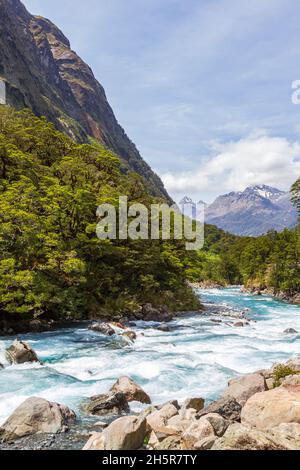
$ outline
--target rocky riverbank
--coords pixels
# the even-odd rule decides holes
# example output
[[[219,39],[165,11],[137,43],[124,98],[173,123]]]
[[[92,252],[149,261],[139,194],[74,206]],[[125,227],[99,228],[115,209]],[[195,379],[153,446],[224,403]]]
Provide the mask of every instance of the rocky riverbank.
[[[63,404],[54,403],[38,397],[31,397],[25,400],[0,427],[0,449],[69,449],[98,450],[292,450],[300,450],[300,357],[293,358],[282,364],[274,364],[270,369],[260,370],[230,380],[227,388],[218,400],[208,403],[201,397],[188,397],[181,403],[175,400],[162,404],[152,404],[151,398],[142,387],[129,377],[123,375],[104,393],[89,398],[82,402],[82,414],[80,419],[73,410]],[[23,364],[27,362],[40,362],[37,354],[27,343],[17,340],[5,350],[9,364]],[[139,402],[146,406],[141,413],[132,413],[130,406],[132,402]],[[121,324],[112,324],[110,328],[114,327],[122,331]],[[103,333],[104,324],[98,324],[91,327],[101,328]],[[105,334],[111,334],[108,329]]]
[[[292,292],[278,291],[272,288],[258,287],[249,287],[243,286],[242,288],[242,292],[249,293],[255,295],[269,295],[273,297],[278,300],[285,301],[294,304],[300,304],[300,292],[295,292],[297,291]]]
[[[35,397],[28,398],[18,407],[0,428],[1,449],[63,449],[104,450],[286,450],[300,450],[300,358],[293,358],[282,364],[276,364],[270,369],[262,370],[232,379],[221,397],[212,403],[207,403],[200,397],[189,397],[181,404],[176,400],[160,405],[151,405],[151,397],[129,377],[120,377],[105,394],[92,397],[83,406],[87,417],[86,421],[78,419],[73,411],[66,406]],[[148,405],[141,413],[132,415],[129,404],[135,400]],[[38,360],[32,351],[31,360]]]

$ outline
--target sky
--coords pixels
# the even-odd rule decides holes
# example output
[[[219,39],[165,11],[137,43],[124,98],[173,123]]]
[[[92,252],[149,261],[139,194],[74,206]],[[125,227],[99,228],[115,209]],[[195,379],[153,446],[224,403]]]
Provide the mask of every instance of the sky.
[[[31,13],[45,16],[53,21],[69,39],[72,47],[92,68],[96,77],[104,87],[109,101],[119,121],[138,148],[142,156],[162,178],[169,193],[177,201],[186,196],[211,202],[216,196],[232,191],[239,191],[252,184],[267,184],[285,190],[300,176],[300,104],[292,103],[292,83],[300,78],[300,1],[294,0],[63,0],[23,0],[25,5]]]

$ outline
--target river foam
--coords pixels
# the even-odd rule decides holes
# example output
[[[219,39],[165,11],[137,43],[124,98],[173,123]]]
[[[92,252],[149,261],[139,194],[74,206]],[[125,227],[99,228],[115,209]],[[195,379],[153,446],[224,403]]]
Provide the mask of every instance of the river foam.
[[[108,338],[84,328],[72,328],[48,333],[30,334],[22,336],[36,351],[45,366],[29,364],[8,367],[0,372],[0,425],[25,398],[32,396],[38,396],[68,405],[80,414],[80,404],[87,397],[107,391],[116,379],[122,375],[129,375],[141,385],[151,397],[154,403],[160,403],[174,398],[181,400],[193,396],[201,396],[207,400],[217,399],[231,377],[263,368],[269,367],[275,362],[284,361],[300,352],[300,334],[288,335],[283,333],[286,328],[293,328],[300,331],[300,308],[265,296],[254,296],[240,292],[238,288],[221,289],[199,290],[202,300],[210,306],[211,313],[183,316],[171,322],[171,332],[163,332],[156,329],[156,324],[138,322],[135,328],[138,334],[136,342],[130,345],[117,337]],[[234,313],[247,311],[246,315],[250,320],[250,324],[242,328],[233,327],[229,318],[223,318],[217,305],[232,309]],[[0,362],[4,361],[4,351],[14,338],[6,338],[0,341]],[[132,410],[140,410],[140,404],[133,404]],[[212,322],[211,318],[223,320],[221,324]]]

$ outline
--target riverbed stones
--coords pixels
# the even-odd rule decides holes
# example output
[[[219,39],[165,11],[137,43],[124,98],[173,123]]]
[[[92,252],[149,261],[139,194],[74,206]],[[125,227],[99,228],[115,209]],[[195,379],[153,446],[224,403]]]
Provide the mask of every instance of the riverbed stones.
[[[25,342],[20,340],[16,339],[9,348],[6,349],[6,358],[10,364],[21,364],[29,362],[40,362],[35,351]]]
[[[265,391],[268,389],[265,378],[262,374],[258,373],[249,374],[239,377],[233,379],[228,382],[228,387],[223,396],[226,397],[231,397],[235,398],[238,403],[243,406],[250,397],[256,393]]]
[[[128,376],[121,376],[117,381],[112,387],[110,391],[114,393],[118,393],[120,392],[124,393],[125,397],[128,402],[136,401],[140,402],[144,404],[151,404],[151,399],[149,395],[136,383]]]
[[[115,334],[115,330],[107,323],[102,322],[98,322],[89,326],[89,330],[97,332],[107,336],[111,336]]]
[[[300,423],[300,385],[287,385],[253,395],[246,403],[242,410],[241,417],[241,422],[246,425],[262,430],[266,430],[281,424],[282,423]]]
[[[146,420],[135,416],[126,416],[113,421],[102,433],[94,433],[90,438],[82,450],[138,450],[143,444],[146,434]]]
[[[234,397],[228,396],[229,397],[224,397],[212,403],[196,414],[198,418],[200,418],[208,414],[212,413],[216,413],[222,416],[222,417],[231,421],[239,421],[241,416],[241,411],[242,407],[237,401]]]
[[[90,402],[84,406],[87,412],[93,415],[97,415],[101,416],[107,414],[120,414],[129,412],[129,406],[125,394],[121,392],[115,393],[109,392],[111,393],[98,395],[90,398]]]
[[[76,422],[76,416],[74,412],[64,405],[53,403],[41,398],[31,397],[24,401],[12,414],[2,426],[0,429],[0,436],[2,440],[6,441],[34,434],[40,434],[44,433],[55,434],[67,431],[70,425]]]

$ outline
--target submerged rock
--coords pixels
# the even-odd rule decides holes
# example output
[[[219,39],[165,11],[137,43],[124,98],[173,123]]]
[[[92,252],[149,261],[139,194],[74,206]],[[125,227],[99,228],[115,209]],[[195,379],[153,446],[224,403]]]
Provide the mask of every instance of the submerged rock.
[[[283,331],[285,332],[282,333],[287,334],[296,334],[299,332],[293,328],[289,328]]]
[[[137,384],[130,378],[126,376],[121,376],[117,381],[112,387],[110,391],[114,393],[118,393],[120,392],[124,394],[127,401],[129,402],[133,401],[137,401],[146,404],[151,404],[151,400],[148,394]]]
[[[121,392],[116,393],[112,393],[107,394],[103,394],[91,397],[90,401],[85,407],[87,412],[93,415],[118,414],[125,413],[129,412],[129,406],[125,394]]]
[[[98,322],[91,325],[88,329],[93,331],[101,333],[108,336],[111,336],[115,334],[115,330],[107,323],[102,322]]]
[[[29,398],[20,405],[7,420],[0,429],[0,436],[4,441],[11,440],[34,434],[48,433],[54,434],[67,431],[69,425],[75,423],[76,419],[75,413],[66,406],[55,403],[53,403],[41,398],[32,397]]]
[[[94,433],[82,450],[138,450],[143,444],[146,433],[146,420],[135,416],[130,416],[126,417],[120,418],[111,423],[102,433]]]
[[[235,398],[238,403],[243,406],[250,397],[256,393],[265,391],[268,389],[265,378],[262,374],[258,373],[249,374],[239,377],[233,379],[229,381],[228,387],[223,396],[226,397],[231,397]]]
[[[255,427],[258,429],[265,430],[283,423],[300,423],[300,385],[287,385],[253,395],[246,403],[242,410],[241,417],[242,424]]]
[[[122,336],[129,339],[132,343],[133,342],[136,340],[137,336],[137,334],[133,331],[129,330],[131,331],[126,331],[120,335]]]
[[[6,358],[10,364],[22,364],[28,362],[40,362],[34,350],[26,343],[17,339],[16,339],[10,347],[6,349]]]

